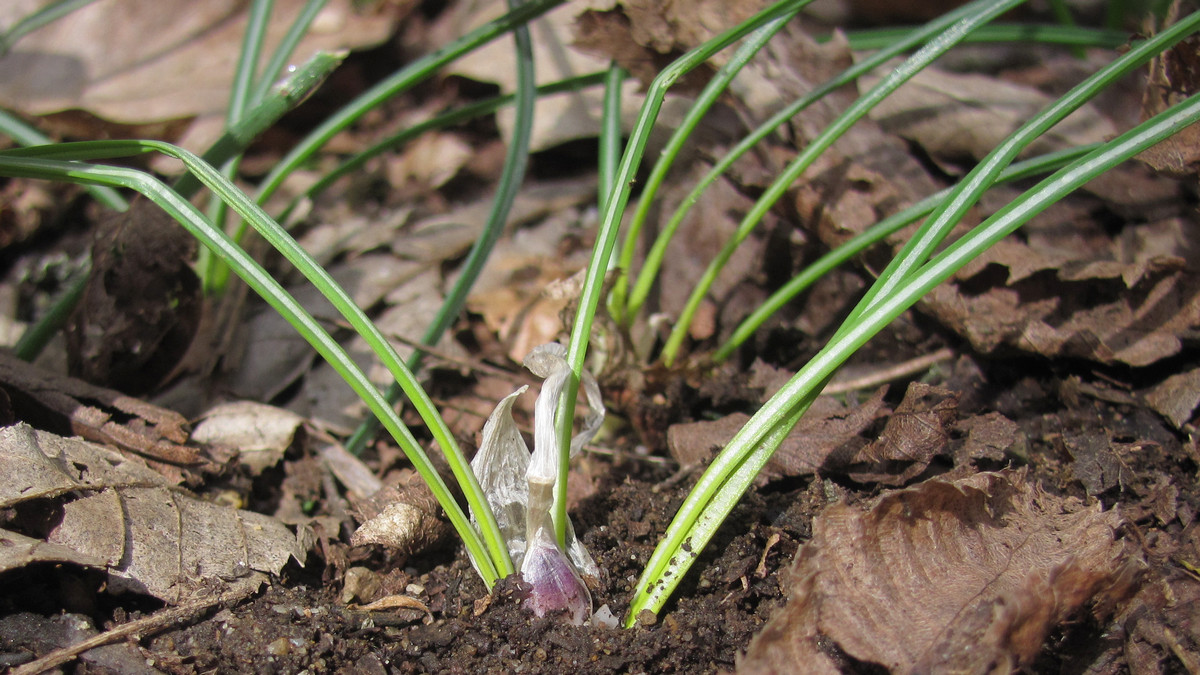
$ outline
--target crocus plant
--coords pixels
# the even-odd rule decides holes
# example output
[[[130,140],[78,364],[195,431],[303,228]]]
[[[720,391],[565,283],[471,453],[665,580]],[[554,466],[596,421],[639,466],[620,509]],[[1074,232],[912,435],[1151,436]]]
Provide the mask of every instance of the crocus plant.
[[[557,539],[552,507],[558,473],[557,438],[556,434],[558,402],[571,371],[565,359],[566,350],[561,344],[551,343],[534,349],[524,360],[525,367],[544,380],[535,408],[534,450],[532,457],[511,414],[513,403],[528,387],[522,387],[502,400],[486,422],[482,435],[482,444],[471,465],[495,517],[514,565],[530,589],[524,604],[539,617],[562,612],[571,623],[581,625],[590,618],[592,603],[587,584],[599,578],[598,567],[577,537],[568,518],[565,522],[563,542]],[[601,401],[598,384],[590,372],[584,371],[582,382],[590,410],[580,433],[573,437],[570,445],[572,457],[591,439],[603,421],[605,412]]]
[[[262,206],[285,179],[329,140],[375,107],[431,76],[456,57],[511,32],[518,56],[517,94],[451,111],[410,132],[447,124],[515,100],[518,122],[493,212],[424,344],[433,344],[460,312],[463,299],[503,228],[523,171],[534,95],[606,82],[613,101],[625,76],[618,68],[536,88],[532,76],[532,53],[524,24],[565,0],[510,0],[511,11],[406,67],[360,96],[315,130],[273,168],[252,199],[212,165],[224,165],[336,64],[337,56],[326,56],[272,87],[279,69],[271,65],[262,74],[249,108],[230,118],[225,135],[203,158],[160,141],[109,141],[56,144],[0,110],[0,132],[29,147],[0,150],[0,176],[68,181],[91,186],[101,201],[120,211],[125,202],[113,189],[132,189],[165,210],[297,329],[345,379],[404,451],[440,503],[487,588],[516,571],[530,587],[525,605],[538,616],[559,615],[578,625],[593,617],[588,582],[598,577],[597,567],[574,533],[565,510],[566,463],[594,434],[605,416],[595,379],[583,368],[594,321],[607,294],[606,276],[615,268],[629,276],[641,216],[635,214],[622,255],[613,256],[632,189],[667,89],[679,78],[738,41],[746,42],[720,71],[662,153],[640,198],[648,209],[657,186],[695,125],[745,63],[811,0],[778,0],[751,18],[679,57],[652,81],[622,155],[615,150],[622,136],[613,111],[602,140],[600,219],[568,349],[554,343],[534,349],[524,364],[544,382],[535,406],[534,450],[531,455],[510,413],[523,388],[501,401],[484,427],[482,447],[468,466],[455,438],[415,376],[419,355],[406,364],[360,308]],[[826,346],[762,407],[709,465],[658,545],[634,591],[624,623],[629,626],[645,613],[658,614],[700,551],[840,364],[887,324],[1001,238],[1090,179],[1200,120],[1200,94],[1189,97],[1109,142],[1041,159],[1035,170],[1056,172],[948,246],[946,237],[992,184],[1035,169],[1009,163],[1069,112],[1200,28],[1200,11],[1140,41],[1019,128],[955,188],[877,225],[780,290],[789,298],[821,274],[917,217],[933,212]],[[965,39],[983,39],[988,22],[1021,4],[1024,0],[975,0],[901,36],[772,117],[721,160],[687,200],[688,204],[740,156],[805,107],[897,55],[916,49],[810,142],[759,199],[694,293],[701,299],[727,257],[825,150],[897,87]],[[240,230],[231,237],[189,199],[201,184],[310,279],[372,348],[397,382],[386,398],[325,328],[239,245]],[[469,519],[422,447],[391,405],[401,391],[424,421],[470,508]],[[607,301],[612,315],[627,328],[657,276],[664,245],[655,244],[647,258],[646,271],[630,290],[619,280]],[[154,152],[181,160],[190,175],[173,187],[136,168],[94,162]],[[1074,44],[1119,45],[1127,38],[1093,30],[1021,26],[1019,34]],[[336,177],[412,136],[400,134],[353,158],[307,193],[309,197]],[[577,389],[582,386],[590,409],[579,432],[567,443]],[[683,315],[660,358],[673,364],[691,321]],[[10,45],[24,29],[52,15],[44,10],[0,37]],[[785,298],[756,313],[738,339],[744,340]],[[301,35],[323,0],[307,0],[310,9],[291,32]],[[364,426],[347,445],[358,449],[375,430]],[[253,73],[256,50],[247,49],[242,62]],[[252,0],[252,9],[269,13],[271,0]],[[737,343],[717,350],[717,359],[729,358]],[[292,47],[283,46],[273,64],[285,61]],[[669,240],[675,221],[663,230]]]

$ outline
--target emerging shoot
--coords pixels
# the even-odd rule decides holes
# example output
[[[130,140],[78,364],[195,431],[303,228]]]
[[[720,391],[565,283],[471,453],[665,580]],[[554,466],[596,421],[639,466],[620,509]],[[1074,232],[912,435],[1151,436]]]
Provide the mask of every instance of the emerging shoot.
[[[545,381],[535,405],[535,449],[531,455],[512,418],[511,409],[516,397],[525,391],[523,387],[501,401],[485,424],[481,446],[471,465],[492,510],[515,566],[531,591],[524,605],[540,617],[560,613],[574,625],[583,625],[592,615],[592,603],[586,580],[598,579],[598,568],[575,534],[569,519],[565,524],[565,539],[561,546],[555,536],[553,503],[558,463],[555,428],[557,404],[570,373],[563,345],[552,343],[535,348],[525,359],[525,367]],[[591,410],[585,421],[584,428],[571,442],[572,457],[594,435],[605,417],[595,377],[585,371],[582,384]]]

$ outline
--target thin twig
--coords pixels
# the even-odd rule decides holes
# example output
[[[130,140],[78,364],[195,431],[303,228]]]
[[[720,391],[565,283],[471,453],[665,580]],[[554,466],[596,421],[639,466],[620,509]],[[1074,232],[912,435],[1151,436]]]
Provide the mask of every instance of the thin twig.
[[[170,609],[165,609],[155,614],[121,625],[82,641],[56,650],[9,671],[9,675],[35,675],[68,662],[85,652],[94,648],[115,643],[131,635],[146,637],[171,627],[185,625],[193,621],[206,612],[220,605],[232,606],[252,594],[256,589],[248,588],[233,595],[204,600]]]
[[[821,393],[825,395],[834,395],[878,387],[883,384],[919,373],[926,370],[937,363],[949,360],[954,357],[954,351],[949,348],[942,348],[932,353],[887,367],[850,380],[832,382]]]

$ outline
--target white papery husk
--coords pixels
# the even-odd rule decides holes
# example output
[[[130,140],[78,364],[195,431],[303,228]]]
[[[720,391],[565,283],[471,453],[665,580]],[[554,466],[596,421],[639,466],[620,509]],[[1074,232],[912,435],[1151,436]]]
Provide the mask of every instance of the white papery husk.
[[[514,563],[528,582],[535,582],[528,576],[539,573],[526,569],[526,551],[530,541],[536,546],[557,548],[551,515],[552,487],[557,478],[557,449],[556,422],[557,404],[570,372],[563,345],[552,343],[533,349],[524,364],[536,375],[545,379],[535,406],[535,451],[531,455],[512,417],[511,409],[516,397],[525,391],[524,387],[500,401],[485,425],[479,450],[470,464],[491,507]],[[581,383],[590,408],[582,429],[571,441],[571,456],[575,455],[600,427],[605,413],[595,378],[585,370]],[[565,524],[566,559],[583,580],[596,581],[600,572],[593,559],[576,536],[569,518]],[[538,562],[555,557],[548,551],[539,551]],[[539,495],[534,504],[529,504],[531,493]],[[530,491],[531,482],[541,488]],[[477,525],[476,514],[472,511],[472,519]]]

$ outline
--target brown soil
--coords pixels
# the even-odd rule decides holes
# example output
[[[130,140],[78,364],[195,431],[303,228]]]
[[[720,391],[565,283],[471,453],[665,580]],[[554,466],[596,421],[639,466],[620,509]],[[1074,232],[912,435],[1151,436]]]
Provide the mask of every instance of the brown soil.
[[[338,600],[339,585],[322,586],[312,570],[296,570],[250,603],[220,612],[195,625],[158,636],[146,644],[157,666],[169,672],[317,672],[476,673],[480,672],[695,673],[731,671],[753,635],[784,601],[780,580],[797,547],[809,537],[813,515],[829,502],[872,496],[873,488],[821,478],[786,481],[752,490],[739,505],[657,624],[629,629],[567,626],[551,617],[536,619],[520,606],[521,584],[505,580],[489,596],[463,557],[454,557],[432,568],[410,567],[412,592],[431,610],[429,615],[409,610],[368,614],[349,610]],[[1140,463],[1128,467],[1125,487],[1106,496],[1109,503],[1135,498],[1142,487],[1153,484],[1160,473],[1189,474],[1197,470],[1172,432],[1146,411],[1084,399],[1069,407],[1059,396],[1062,378],[1019,374],[1038,363],[992,363],[989,385],[976,378],[961,390],[966,400],[987,401],[1019,422],[1030,439],[1029,462],[1034,480],[1061,492],[1082,494],[1081,485],[1061,447],[1062,434],[1104,430],[1118,438],[1141,439],[1147,448]],[[636,577],[692,481],[686,480],[672,490],[659,490],[666,476],[632,460],[611,465],[604,485],[576,511],[576,527],[605,573],[604,586],[594,592],[596,605],[605,604],[622,617]],[[1121,646],[1110,625],[1080,617],[1048,640],[1033,672],[1082,672],[1109,662]],[[1200,491],[1192,489],[1179,495],[1180,505],[1200,509]],[[1170,561],[1152,558],[1152,577],[1172,576]],[[1178,526],[1155,529],[1154,536],[1177,536]],[[1149,513],[1138,524],[1139,531],[1154,524]]]
[[[375,548],[349,549],[344,532],[323,535],[304,568],[293,564],[256,596],[123,643],[135,661],[107,661],[86,655],[64,668],[70,673],[128,672],[134,662],[168,673],[708,673],[734,670],[752,639],[787,600],[788,568],[797,550],[812,537],[814,517],[832,502],[864,502],[892,487],[850,477],[850,471],[823,471],[814,476],[771,477],[752,487],[699,558],[662,614],[631,629],[569,626],[553,617],[535,618],[520,605],[525,590],[518,581],[504,580],[489,594],[461,552],[450,545],[409,558]],[[941,454],[904,485],[936,476],[1027,466],[1028,480],[1049,492],[1118,507],[1127,523],[1118,535],[1135,543],[1146,563],[1140,584],[1163,595],[1131,603],[1129,612],[1074,615],[1047,638],[1030,672],[1102,673],[1180,672],[1200,662],[1200,644],[1190,611],[1200,605],[1199,458],[1187,408],[1179,431],[1144,404],[1143,393],[1168,376],[1196,369],[1196,326],[1179,327],[1180,351],[1134,367],[1130,361],[1097,361],[1078,351],[1015,356],[1010,343],[980,348],[927,306],[927,313],[908,313],[858,354],[850,365],[895,364],[949,345],[958,359],[917,376],[957,394],[959,419],[997,411],[1018,425],[1027,442],[1019,452],[956,464]],[[592,600],[622,619],[641,569],[697,476],[662,457],[668,425],[754,412],[763,392],[748,387],[752,364],[745,360],[719,375],[655,371],[638,373],[643,389],[610,381],[606,399],[631,424],[607,445],[615,454],[588,457],[595,490],[573,510],[574,527],[603,571]],[[17,665],[61,645],[41,619],[66,613],[102,631],[154,614],[162,608],[147,599],[106,595],[101,573],[37,563],[0,576],[0,669]],[[785,223],[774,233],[715,314],[753,304],[829,244],[816,231],[829,225],[832,240],[853,232],[821,188],[860,201],[873,180],[852,178],[850,190],[815,182],[778,210],[808,230]],[[790,373],[819,347],[873,275],[857,267],[831,275],[748,345],[744,353]],[[297,503],[312,498],[313,514],[346,524],[351,519],[324,500],[317,463],[299,442],[282,466],[255,478],[223,475],[233,493],[261,501],[249,507],[271,514],[288,491]],[[492,188],[474,174],[435,189],[393,190],[360,210],[371,214],[416,201],[431,214]],[[347,605],[342,596],[347,569],[364,566],[393,592],[416,600],[400,608],[373,612]],[[479,314],[457,327],[474,360],[511,367],[508,348]],[[1024,279],[1028,302],[1088,293],[1123,276],[1055,280],[1043,270]],[[1121,209],[1088,202],[1064,222],[1108,236]],[[578,162],[571,145],[533,159],[532,179],[564,173],[562,167],[595,166],[594,155]],[[995,263],[961,286],[961,297],[976,299],[989,291],[1008,292],[1003,264]],[[435,396],[488,399],[483,376],[465,376],[460,368]],[[159,342],[172,352],[171,330],[195,318],[171,316],[182,290],[168,294],[154,318]],[[1194,193],[1172,183],[1164,200],[1194,236]],[[370,177],[324,204],[334,220],[345,215],[336,209],[376,190]],[[460,131],[478,149],[498,148],[492,123],[485,120]],[[32,256],[83,245],[47,236],[16,252]],[[856,662],[829,644],[830,656],[848,672],[883,672],[880,666]],[[749,170],[743,184],[727,189],[743,201],[762,190]],[[572,232],[553,244],[586,252],[592,243]],[[465,172],[495,178],[483,150]],[[892,381],[886,401],[893,408],[903,399],[907,381]],[[732,197],[707,212],[740,214],[746,206]],[[862,210],[888,211],[897,197],[890,193]],[[400,471],[397,450],[372,468]],[[284,405],[293,381],[266,397]],[[366,71],[380,66],[364,56],[349,64]],[[0,395],[0,420],[13,417],[10,403]],[[656,461],[647,461],[633,448],[651,445]],[[0,511],[0,524],[18,520],[10,508]],[[885,420],[877,420],[862,436],[872,439]],[[696,341],[697,351],[713,347],[710,335]],[[758,171],[774,172],[769,152]],[[310,476],[289,474],[306,461]],[[1105,439],[1094,452],[1085,440]],[[788,158],[795,148],[772,148]],[[722,314],[712,321],[730,330]],[[307,479],[309,494],[294,487]]]

